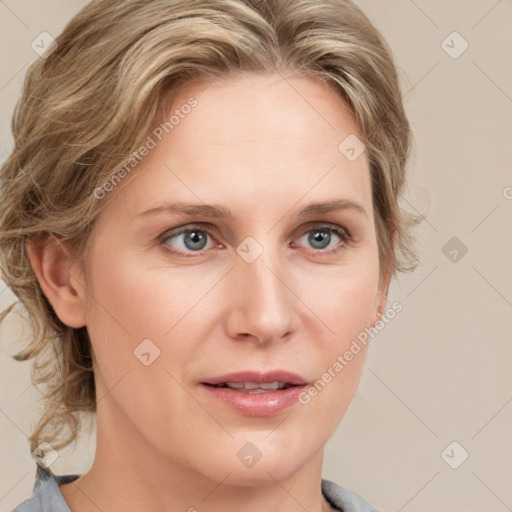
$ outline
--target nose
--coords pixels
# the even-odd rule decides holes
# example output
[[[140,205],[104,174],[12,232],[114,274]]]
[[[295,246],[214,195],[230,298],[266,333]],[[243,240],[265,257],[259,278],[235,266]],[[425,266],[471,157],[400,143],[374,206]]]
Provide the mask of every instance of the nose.
[[[238,256],[233,271],[229,273],[230,284],[228,289],[232,299],[227,301],[229,309],[226,326],[226,330],[232,339],[241,340],[253,340],[263,345],[276,341],[288,340],[297,329],[299,318],[296,308],[299,301],[294,294],[290,274],[280,262],[279,256],[271,257],[265,250],[262,255],[252,262],[248,263]]]

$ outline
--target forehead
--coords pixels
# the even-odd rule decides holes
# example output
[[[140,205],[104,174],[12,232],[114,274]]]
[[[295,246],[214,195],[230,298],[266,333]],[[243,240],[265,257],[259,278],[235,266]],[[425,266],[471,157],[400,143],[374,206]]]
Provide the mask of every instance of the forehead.
[[[348,137],[362,137],[348,103],[325,85],[310,78],[246,74],[206,83],[195,83],[181,88],[176,95],[164,123],[154,131],[155,146],[135,169],[136,179],[125,187],[123,193],[134,211],[151,201],[178,200],[211,203],[229,203],[236,206],[262,208],[261,198],[265,198],[265,209],[271,201],[291,206],[306,195],[311,202],[336,196],[371,204],[368,162],[365,154],[351,162],[340,149],[340,144]]]
[[[179,90],[170,109],[170,115],[182,108],[194,97],[199,105],[192,113],[193,121],[183,122],[173,130],[173,139],[182,136],[205,139],[204,131],[214,126],[215,130],[208,132],[208,143],[217,146],[229,146],[234,149],[240,144],[250,145],[256,137],[270,146],[273,143],[280,146],[294,145],[294,151],[298,150],[297,141],[312,141],[303,148],[310,153],[316,145],[320,151],[331,151],[336,152],[338,139],[344,134],[355,133],[361,138],[356,121],[346,100],[330,88],[316,80],[306,77],[246,73],[215,80],[209,83],[197,83]],[[325,143],[318,145],[319,139],[323,139]],[[198,132],[202,126],[206,129]]]

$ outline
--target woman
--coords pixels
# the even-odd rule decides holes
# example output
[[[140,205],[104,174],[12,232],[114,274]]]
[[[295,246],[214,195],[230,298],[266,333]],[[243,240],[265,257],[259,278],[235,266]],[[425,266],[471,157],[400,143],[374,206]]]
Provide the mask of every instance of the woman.
[[[15,149],[1,169],[2,205],[0,231],[3,278],[26,308],[34,330],[32,343],[18,358],[36,360],[34,381],[44,385],[46,409],[30,440],[39,467],[34,494],[15,511],[202,510],[359,511],[376,510],[356,493],[321,478],[323,448],[352,400],[363,366],[367,343],[353,344],[385,317],[389,283],[395,272],[413,269],[416,263],[410,230],[417,219],[401,209],[397,201],[404,184],[411,134],[390,49],[362,12],[348,0],[101,0],[91,2],[71,21],[45,55],[30,68],[13,124]],[[49,469],[53,454],[76,439],[81,413],[95,411],[97,423],[97,447],[94,462],[87,474],[56,477]]]

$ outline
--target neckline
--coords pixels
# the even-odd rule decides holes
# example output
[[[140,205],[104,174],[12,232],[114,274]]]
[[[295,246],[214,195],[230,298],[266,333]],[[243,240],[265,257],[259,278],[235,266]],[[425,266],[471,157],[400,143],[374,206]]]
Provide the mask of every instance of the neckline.
[[[77,474],[61,475],[56,475],[47,468],[38,464],[37,469],[37,475],[36,488],[44,482],[49,482],[54,481],[58,495],[58,499],[62,500],[62,504],[67,508],[66,512],[70,512],[69,506],[68,506],[60,489],[60,485],[63,484],[71,483],[77,480],[81,475]],[[335,496],[331,496],[332,486],[337,486],[338,485],[322,478],[321,481],[321,492],[323,497],[334,510],[343,512],[343,510],[338,503],[335,502]]]

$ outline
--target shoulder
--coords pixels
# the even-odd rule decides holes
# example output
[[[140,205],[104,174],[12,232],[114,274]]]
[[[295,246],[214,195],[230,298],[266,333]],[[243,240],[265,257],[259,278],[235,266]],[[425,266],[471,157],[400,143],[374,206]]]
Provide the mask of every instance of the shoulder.
[[[36,482],[34,488],[33,495],[15,508],[12,512],[71,512],[61,493],[59,487],[60,483],[65,483],[73,481],[77,479],[78,475],[57,476],[41,466],[38,466]],[[379,512],[376,508],[372,506],[356,493],[337,484],[323,479],[322,482],[322,493],[330,504],[343,512]]]
[[[42,466],[38,466],[36,480],[32,496],[16,507],[12,512],[71,512],[61,493],[59,487],[60,484],[70,482],[77,479],[79,475],[74,475],[58,476],[53,474]]]
[[[368,503],[360,496],[355,492],[345,488],[333,482],[323,479],[322,480],[322,493],[329,503],[343,512],[379,512],[377,509]]]

